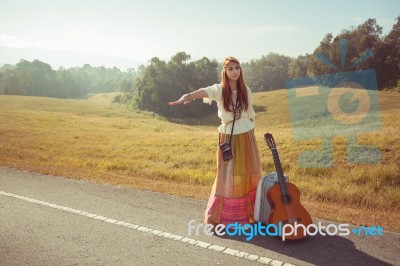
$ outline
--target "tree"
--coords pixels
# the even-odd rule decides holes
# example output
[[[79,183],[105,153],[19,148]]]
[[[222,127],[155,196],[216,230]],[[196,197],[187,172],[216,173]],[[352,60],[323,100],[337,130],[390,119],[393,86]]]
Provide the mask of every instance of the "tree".
[[[394,24],[392,29],[380,45],[376,50],[376,54],[373,67],[377,70],[376,71],[378,79],[378,86],[381,88],[395,88],[398,86],[400,79],[400,15],[397,19],[397,23]]]
[[[289,63],[293,60],[286,56],[274,53],[270,53],[266,56],[262,56],[260,60],[251,60],[250,62],[242,64],[243,72],[247,73],[246,74],[245,78],[249,87],[251,87],[254,92],[263,91],[267,91],[285,88],[285,84],[288,77]]]
[[[166,102],[177,99],[183,94],[199,88],[205,86],[211,85],[217,82],[216,68],[218,64],[214,61],[203,58],[197,61],[189,62],[191,56],[183,52],[180,52],[175,55],[167,62],[163,61],[156,57],[152,58],[147,66],[141,69],[140,77],[137,79],[136,86],[137,93],[136,102],[137,107],[141,110],[146,110],[154,112],[161,115],[173,118],[196,117],[207,115],[214,110],[197,101],[187,106],[178,106],[174,108],[170,108]]]
[[[299,56],[295,59],[291,61],[288,65],[288,74],[289,78],[292,78],[303,77],[307,76],[307,71],[309,67],[311,55],[308,55],[308,54],[304,56]]]
[[[329,59],[330,60],[332,60],[332,56],[333,52],[332,53],[333,41],[333,36],[330,32],[324,36],[324,37],[320,44],[314,51],[314,56],[310,57],[309,64],[309,66],[307,70],[307,75],[309,76],[313,76],[325,74],[332,73],[333,71],[330,66],[321,62],[318,58],[320,58],[323,56]]]
[[[57,84],[55,88],[52,96],[54,97],[61,98],[78,98],[82,96],[83,95],[82,90],[80,86],[76,81],[73,76],[73,75],[70,70],[67,70],[63,68],[60,68],[57,72],[56,74],[57,78]]]
[[[19,74],[21,80],[23,80],[21,89],[25,92],[26,95],[37,96],[49,96],[51,91],[55,86],[55,73],[52,69],[50,65],[35,59],[32,63],[26,60],[21,60],[16,66],[16,70]]]
[[[2,75],[0,85],[2,94],[9,95],[28,95],[27,88],[27,79],[26,75],[15,69],[7,69]]]
[[[377,24],[375,19],[369,19],[357,27],[353,27],[347,30],[343,30],[339,35],[333,38],[332,34],[327,34],[321,42],[314,52],[314,56],[310,58],[307,74],[311,76],[337,73],[340,72],[354,71],[373,68],[377,70],[381,67],[382,63],[377,63],[380,59],[379,50],[381,50],[383,44],[382,37],[382,27]],[[382,84],[381,75],[377,75],[378,80],[378,84]],[[370,54],[373,57],[369,58]],[[342,62],[342,55],[344,60]]]

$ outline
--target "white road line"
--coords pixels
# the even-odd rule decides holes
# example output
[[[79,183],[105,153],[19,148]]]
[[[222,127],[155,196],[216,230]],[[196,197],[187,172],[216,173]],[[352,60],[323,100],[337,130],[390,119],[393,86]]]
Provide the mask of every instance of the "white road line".
[[[153,234],[165,238],[181,242],[194,246],[213,251],[222,253],[236,257],[259,263],[268,265],[272,265],[293,266],[292,264],[286,263],[266,257],[253,254],[206,242],[158,230],[139,225],[128,223],[118,220],[87,212],[51,203],[30,198],[23,196],[5,192],[0,190],[0,195],[6,196],[52,208],[80,215],[85,217],[120,226],[139,231],[146,233]]]

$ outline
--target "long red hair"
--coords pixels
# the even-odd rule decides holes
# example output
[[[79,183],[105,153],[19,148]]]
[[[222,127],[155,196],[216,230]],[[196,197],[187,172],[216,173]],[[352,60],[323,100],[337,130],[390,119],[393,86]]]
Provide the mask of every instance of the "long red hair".
[[[222,93],[224,109],[229,112],[234,110],[231,110],[232,97],[232,93],[229,84],[229,80],[226,73],[226,69],[229,63],[233,62],[238,64],[240,68],[240,75],[237,81],[237,90],[238,106],[243,110],[248,110],[248,97],[247,88],[244,79],[243,72],[237,59],[233,57],[229,57],[224,60],[223,64],[223,68],[221,74],[221,79]]]

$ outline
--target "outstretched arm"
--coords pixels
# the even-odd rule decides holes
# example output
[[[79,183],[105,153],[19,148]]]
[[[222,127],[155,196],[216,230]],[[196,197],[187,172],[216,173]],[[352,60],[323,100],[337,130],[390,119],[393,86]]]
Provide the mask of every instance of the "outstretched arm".
[[[202,89],[200,89],[193,92],[184,94],[179,100],[172,102],[168,102],[169,105],[172,106],[178,105],[184,103],[182,104],[187,104],[191,102],[193,100],[208,97],[208,95],[206,91]]]

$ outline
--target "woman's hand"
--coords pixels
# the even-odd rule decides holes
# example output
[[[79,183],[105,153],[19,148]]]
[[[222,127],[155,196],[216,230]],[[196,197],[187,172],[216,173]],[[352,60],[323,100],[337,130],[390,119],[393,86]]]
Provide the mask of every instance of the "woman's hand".
[[[187,104],[191,102],[192,100],[190,96],[190,93],[186,94],[184,94],[179,100],[172,102],[168,102],[169,106],[173,106],[178,105],[184,103],[182,104]]]

